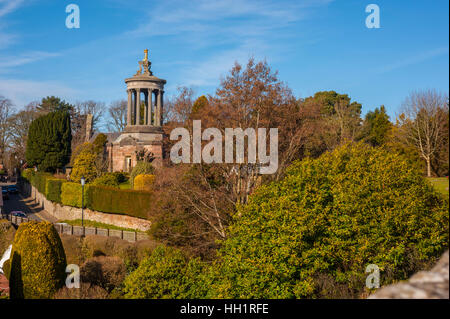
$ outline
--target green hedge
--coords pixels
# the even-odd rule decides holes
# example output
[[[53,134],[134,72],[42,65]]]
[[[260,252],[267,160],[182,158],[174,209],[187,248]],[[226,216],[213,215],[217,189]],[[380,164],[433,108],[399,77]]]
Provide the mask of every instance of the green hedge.
[[[64,205],[81,208],[82,200],[82,188],[81,184],[70,182],[64,182],[61,187],[61,203]],[[90,187],[89,185],[85,185],[84,194],[84,208],[89,207],[89,193],[88,191]]]
[[[121,214],[146,219],[150,210],[152,200],[151,193],[146,191],[123,190],[121,189],[98,185],[92,185],[86,184],[84,192],[84,207],[93,210],[108,213]],[[63,179],[57,179],[48,173],[35,172],[31,169],[27,169],[22,172],[22,178],[27,181],[49,200],[63,205],[81,208],[82,195],[81,197],[82,188],[81,184],[67,181]]]
[[[62,203],[61,198],[61,190],[62,186],[66,181],[67,180],[52,178],[48,178],[46,181],[46,190],[45,195],[47,199],[53,202]]]
[[[147,218],[150,210],[151,197],[151,193],[143,191],[123,190],[109,187],[99,186],[91,186],[89,189],[89,193],[88,197],[90,198],[89,207],[90,209],[103,212],[119,214],[123,214],[140,218]]]

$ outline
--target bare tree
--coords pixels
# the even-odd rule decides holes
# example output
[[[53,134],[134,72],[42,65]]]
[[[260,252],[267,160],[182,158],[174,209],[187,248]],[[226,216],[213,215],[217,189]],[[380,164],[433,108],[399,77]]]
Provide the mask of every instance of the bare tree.
[[[27,142],[28,130],[31,122],[39,116],[37,109],[39,102],[35,101],[28,104],[24,109],[17,113],[12,115],[9,120],[10,138],[10,146],[13,153],[17,156],[19,161],[21,160],[25,160],[25,150]]]
[[[113,132],[123,132],[127,124],[127,100],[118,100],[111,103],[108,109],[108,113],[109,117],[107,123],[107,127],[108,131]]]
[[[4,156],[10,137],[10,132],[9,122],[12,111],[12,101],[0,95],[0,161],[4,161]]]
[[[431,178],[431,163],[434,158],[442,147],[442,144],[448,132],[445,128],[446,122],[444,117],[448,112],[448,97],[442,93],[435,90],[413,91],[406,99],[403,104],[403,112],[399,117],[401,137],[403,138],[405,143],[415,147],[418,151],[421,157],[425,160],[427,169],[427,176]]]

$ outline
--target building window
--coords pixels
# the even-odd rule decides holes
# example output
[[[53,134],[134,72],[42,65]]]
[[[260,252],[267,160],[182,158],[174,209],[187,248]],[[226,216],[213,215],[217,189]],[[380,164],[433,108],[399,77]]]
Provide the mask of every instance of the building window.
[[[131,172],[132,166],[132,160],[130,156],[127,156],[125,159],[125,169],[126,167],[125,171],[130,172]]]

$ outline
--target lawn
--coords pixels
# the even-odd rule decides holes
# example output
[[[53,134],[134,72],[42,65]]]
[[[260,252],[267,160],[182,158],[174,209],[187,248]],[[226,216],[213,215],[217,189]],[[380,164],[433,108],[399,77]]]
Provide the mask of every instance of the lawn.
[[[120,230],[135,232],[135,231],[139,232],[139,230],[132,229],[128,228],[125,228],[117,226],[89,220],[84,220],[84,226],[87,227],[93,227],[109,229]],[[59,222],[64,223],[66,223],[70,225],[77,226],[81,226],[81,219],[77,219],[75,220],[64,220]]]
[[[122,189],[131,189],[131,185],[129,181],[126,181],[126,182],[119,184],[119,188]]]
[[[446,196],[450,195],[449,194],[449,179],[446,177],[442,177],[438,178],[427,178],[433,185],[437,191],[438,191]]]

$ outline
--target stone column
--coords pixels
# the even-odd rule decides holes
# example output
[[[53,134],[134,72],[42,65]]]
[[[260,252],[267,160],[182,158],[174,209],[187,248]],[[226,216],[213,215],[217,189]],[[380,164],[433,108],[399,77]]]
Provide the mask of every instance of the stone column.
[[[147,125],[153,125],[152,120],[152,105],[153,95],[153,91],[152,89],[148,89],[148,106],[147,121]]]
[[[129,88],[129,90],[127,90],[128,95],[127,112],[127,126],[131,126],[132,124],[131,120],[132,110],[132,92]]]
[[[155,126],[160,126],[159,119],[159,114],[161,99],[161,90],[157,90],[156,93],[156,99],[155,116]]]
[[[148,115],[148,89],[144,89],[144,95],[145,99],[144,104],[144,118],[143,123],[144,125],[148,125],[147,121]]]
[[[136,115],[135,125],[140,125],[140,88],[136,89],[136,111],[135,115]]]
[[[155,120],[156,123],[154,124],[157,126],[161,126],[162,109],[163,105],[163,90],[158,90],[157,106]]]

